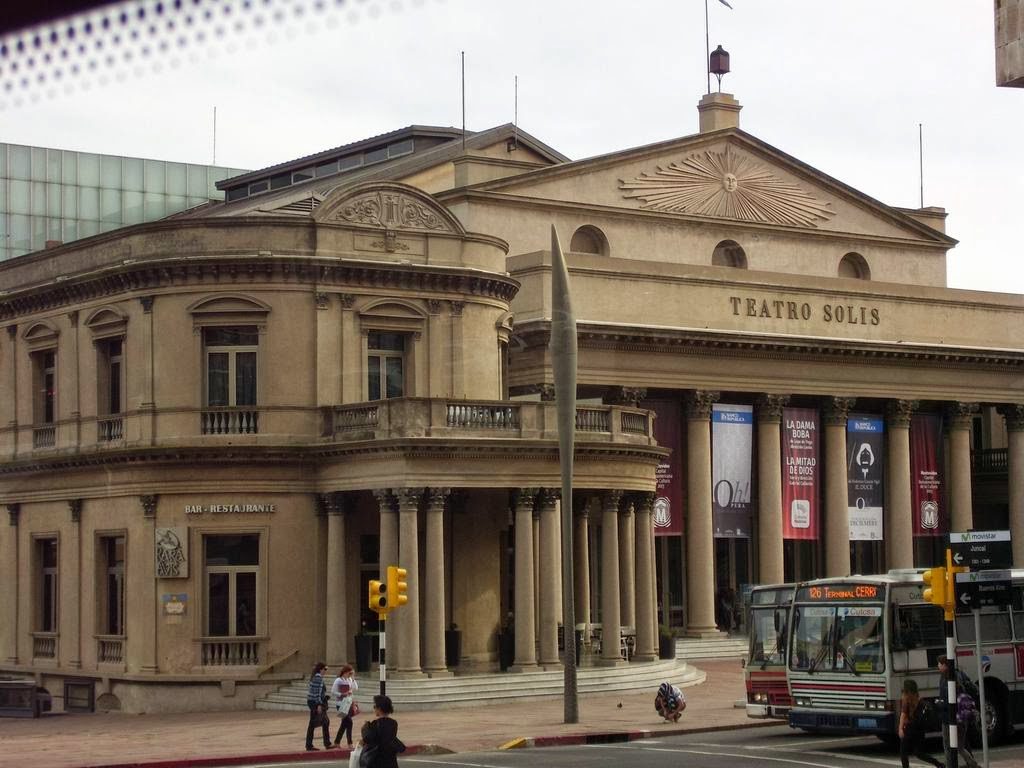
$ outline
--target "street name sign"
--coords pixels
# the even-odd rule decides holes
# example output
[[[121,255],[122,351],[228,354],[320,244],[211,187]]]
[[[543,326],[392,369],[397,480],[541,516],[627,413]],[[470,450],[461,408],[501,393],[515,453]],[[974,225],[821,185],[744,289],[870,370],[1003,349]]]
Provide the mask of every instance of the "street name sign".
[[[988,570],[984,571],[960,573],[955,574],[956,594],[956,610],[963,612],[991,606],[1005,607],[1011,603],[1012,587],[1010,570]]]
[[[1012,567],[1012,545],[1009,531],[969,531],[949,533],[953,565],[966,567],[972,570],[984,570],[1007,569]]]

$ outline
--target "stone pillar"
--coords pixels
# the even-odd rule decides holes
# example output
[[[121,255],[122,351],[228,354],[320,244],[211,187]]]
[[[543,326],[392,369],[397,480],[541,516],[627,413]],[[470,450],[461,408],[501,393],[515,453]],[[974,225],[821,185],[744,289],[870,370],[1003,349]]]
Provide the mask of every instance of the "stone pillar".
[[[387,577],[387,566],[392,565],[399,565],[399,539],[397,505],[394,494],[388,489],[378,489],[373,492],[377,503],[380,517],[379,524],[379,580],[386,583]],[[397,611],[392,612],[386,622],[386,662],[388,674],[397,668],[398,652],[397,636],[400,619],[399,614],[408,610],[406,606]]]
[[[620,606],[621,622],[623,626],[636,628],[636,616],[635,593],[636,586],[634,532],[634,506],[632,498],[625,498],[623,510],[618,519],[618,532],[620,579]]]
[[[635,600],[636,654],[634,659],[638,661],[650,661],[658,659],[657,636],[654,630],[656,623],[655,573],[653,559],[653,529],[652,508],[654,500],[654,493],[645,493],[638,496],[635,507],[634,529],[635,571]]]
[[[540,601],[538,597],[541,589],[540,560],[541,542],[539,506],[535,499],[532,518],[532,550],[533,563],[531,588],[533,597],[534,615],[534,627],[535,633],[534,640],[535,646],[538,639],[536,635],[536,628],[540,626]]]
[[[949,435],[951,487],[950,491],[951,511],[951,531],[966,531],[973,528],[973,508],[971,478],[971,459],[970,440],[974,414],[980,409],[977,403],[955,402],[946,408],[946,420]]]
[[[784,565],[782,492],[781,427],[782,412],[789,399],[788,395],[764,394],[759,397],[757,405],[758,507],[758,533],[759,581],[763,584],[776,584],[785,582]]]
[[[78,594],[72,605],[73,611],[68,611],[69,615],[63,616],[67,621],[61,623],[61,656],[67,659],[68,666],[73,669],[81,669],[82,647],[82,603],[85,597],[81,589],[83,583],[81,567],[81,515],[83,504],[82,499],[72,499],[68,501],[71,525],[68,540],[61,549],[62,569],[65,578],[73,579],[73,587],[68,589],[61,587],[63,594],[68,595]],[[155,531],[151,542],[155,547]],[[70,601],[62,601],[66,606]]]
[[[20,593],[18,586],[18,527],[21,505],[17,503],[7,504],[8,525],[0,524],[0,581],[5,587],[0,593],[0,658],[7,664],[14,665],[18,663],[17,641],[18,637],[18,601]]]
[[[1008,441],[1007,455],[1008,463],[1007,473],[1008,481],[1008,514],[1013,554],[1013,568],[1024,568],[1024,404],[1009,404],[998,407],[998,412],[1004,417]]]
[[[825,511],[824,520],[825,552],[825,574],[830,578],[850,575],[849,521],[846,455],[846,435],[848,412],[855,402],[855,398],[831,397],[826,401],[824,411],[825,435]]]
[[[538,488],[522,488],[514,493],[515,538],[514,614],[515,650],[514,671],[536,669],[536,642],[534,572],[534,560],[533,512]]]
[[[590,498],[581,494],[578,501],[574,498],[574,523],[575,527],[573,540],[574,550],[574,596],[577,622],[587,627],[591,622],[591,609],[589,558],[589,519],[588,515]]]
[[[558,623],[561,618],[558,599],[561,559],[558,531],[558,508],[559,490],[548,488],[542,489],[538,498],[540,525],[540,547],[538,555],[540,569],[539,580],[539,589],[540,619],[538,627],[539,643],[539,664],[549,668],[559,665],[557,634]]]
[[[424,632],[424,669],[431,677],[447,674],[445,655],[445,619],[446,613],[445,596],[444,515],[445,502],[450,492],[449,488],[427,488],[426,539],[424,578],[425,589]]]
[[[917,401],[905,400],[889,401],[886,414],[887,440],[887,468],[886,481],[888,488],[888,507],[885,511],[886,563],[888,569],[913,567],[913,527],[909,431],[912,415],[918,405]]]
[[[158,609],[156,589],[155,552],[155,526],[158,496],[153,494],[139,496],[144,519],[140,533],[142,541],[141,562],[139,569],[142,597],[140,650],[141,668],[142,673],[154,674],[158,672],[157,638],[156,626],[158,618]]]
[[[712,483],[710,421],[712,406],[719,398],[719,392],[695,391],[688,395],[685,402],[687,414],[687,484],[689,504],[686,523],[686,564],[688,601],[687,634],[691,636],[718,636],[714,613],[714,549],[711,487]]]
[[[325,660],[331,670],[339,668],[348,659],[347,592],[346,587],[348,570],[346,552],[345,518],[344,499],[341,493],[321,494],[319,501],[327,516],[327,550]]]
[[[616,665],[621,661],[620,650],[620,613],[618,529],[619,506],[623,493],[617,489],[604,492],[602,499],[601,560],[601,597],[602,650],[600,662],[604,665]]]
[[[410,676],[420,674],[420,626],[418,544],[418,513],[420,501],[423,495],[423,488],[403,488],[396,492],[399,510],[399,566],[406,569],[408,573],[406,595],[408,600],[406,605],[395,610],[389,615],[388,623],[395,625],[398,655],[396,667],[397,672]],[[397,615],[398,622],[393,621]]]

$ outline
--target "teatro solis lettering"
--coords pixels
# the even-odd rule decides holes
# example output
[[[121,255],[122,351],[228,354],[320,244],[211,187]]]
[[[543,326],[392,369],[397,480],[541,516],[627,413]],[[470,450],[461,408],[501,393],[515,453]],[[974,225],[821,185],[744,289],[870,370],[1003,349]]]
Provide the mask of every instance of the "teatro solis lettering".
[[[799,320],[810,321],[815,315],[815,311],[810,303],[773,299],[760,299],[753,297],[729,296],[733,316],[740,316],[786,320]],[[819,316],[824,322],[851,325],[865,325],[878,326],[881,320],[880,311],[877,307],[855,304],[824,303],[820,308]]]

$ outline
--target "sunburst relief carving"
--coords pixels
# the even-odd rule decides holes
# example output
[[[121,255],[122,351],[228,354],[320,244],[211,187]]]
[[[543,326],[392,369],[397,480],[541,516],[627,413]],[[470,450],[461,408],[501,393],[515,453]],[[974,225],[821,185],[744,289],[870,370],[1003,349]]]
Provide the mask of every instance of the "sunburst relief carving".
[[[775,176],[770,169],[745,155],[734,153],[728,145],[723,152],[708,150],[693,154],[666,167],[659,166],[653,174],[643,173],[631,181],[619,181],[625,197],[643,200],[643,209],[773,223],[794,226],[817,226],[816,221],[835,215],[826,203],[818,200],[797,186]]]

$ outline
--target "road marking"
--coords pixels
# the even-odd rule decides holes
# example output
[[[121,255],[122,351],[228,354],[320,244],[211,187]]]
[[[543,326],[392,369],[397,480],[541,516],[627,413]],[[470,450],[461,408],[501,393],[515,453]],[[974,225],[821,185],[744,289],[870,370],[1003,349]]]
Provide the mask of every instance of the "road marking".
[[[778,762],[804,766],[808,766],[811,768],[835,768],[834,763],[827,764],[783,758],[762,756],[755,757],[749,754],[718,752],[684,749],[663,749],[655,748],[646,751],[657,751],[700,755],[722,757],[733,757],[751,759],[756,759],[762,761]]]
[[[412,757],[414,758],[403,758],[401,763],[422,763],[439,764],[449,766],[464,766],[468,768],[508,768],[508,766],[502,766],[478,763],[458,762],[450,760],[434,760]]]

